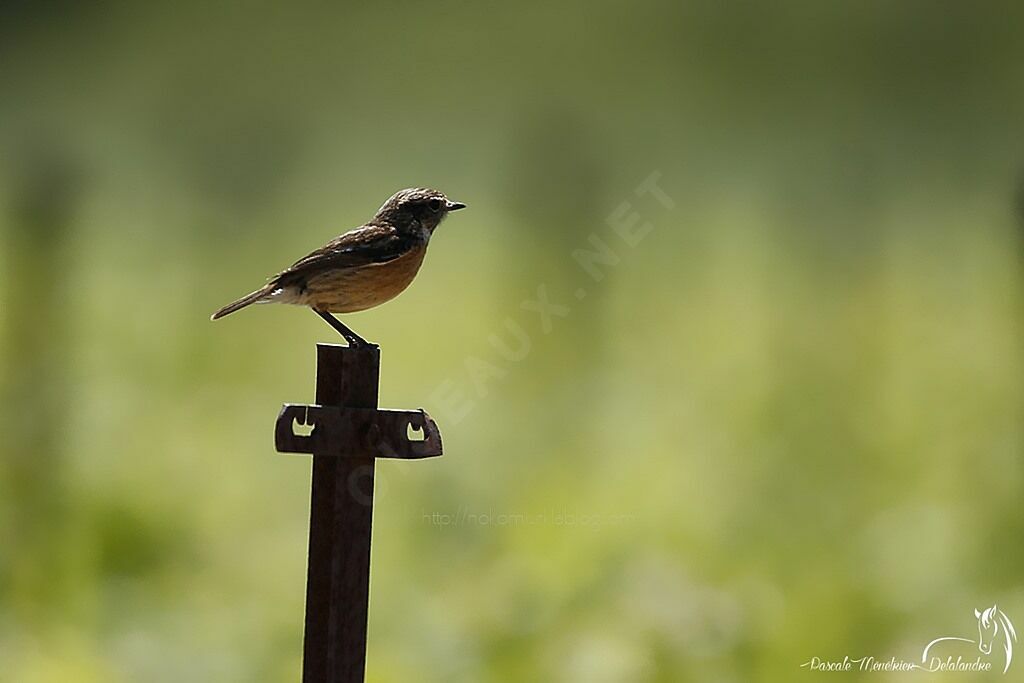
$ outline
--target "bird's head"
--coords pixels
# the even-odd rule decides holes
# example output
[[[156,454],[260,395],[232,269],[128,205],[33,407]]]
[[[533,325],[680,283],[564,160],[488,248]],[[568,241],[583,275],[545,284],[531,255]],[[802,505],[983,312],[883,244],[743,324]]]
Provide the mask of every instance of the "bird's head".
[[[373,222],[390,225],[402,231],[424,230],[430,235],[449,212],[464,208],[465,204],[449,200],[442,192],[427,188],[408,188],[395,193],[378,209]]]

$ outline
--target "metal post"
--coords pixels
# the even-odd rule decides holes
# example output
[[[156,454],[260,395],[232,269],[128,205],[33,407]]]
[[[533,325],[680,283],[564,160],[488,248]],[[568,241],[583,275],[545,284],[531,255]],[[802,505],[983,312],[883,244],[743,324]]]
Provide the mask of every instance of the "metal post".
[[[275,441],[278,452],[313,454],[303,673],[303,683],[362,683],[365,671],[374,473],[376,457],[416,459],[442,455],[441,437],[435,422],[423,411],[381,410],[377,409],[380,357],[378,346],[352,347],[317,344],[316,405],[285,404],[275,424]],[[298,423],[315,425],[309,434],[300,434],[294,426]]]
[[[374,456],[342,458],[326,453],[314,453],[313,458],[303,675],[304,683],[363,682],[365,665],[374,467]],[[377,407],[380,356],[378,347],[346,347],[317,344],[316,400],[319,405],[372,409]]]

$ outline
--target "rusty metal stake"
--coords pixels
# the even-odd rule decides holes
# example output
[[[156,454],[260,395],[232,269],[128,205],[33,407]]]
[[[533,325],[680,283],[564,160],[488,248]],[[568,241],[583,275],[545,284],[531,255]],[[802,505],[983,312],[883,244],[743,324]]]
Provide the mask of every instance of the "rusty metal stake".
[[[378,456],[411,459],[442,455],[440,435],[435,422],[423,411],[390,411],[377,409],[380,353],[377,346],[355,347],[317,344],[316,405],[285,404],[275,424],[275,441],[278,452],[313,454],[309,549],[303,664],[303,683],[355,683],[364,681],[366,649],[371,530],[375,460]],[[422,438],[410,438],[410,431],[415,435],[422,433]],[[312,433],[301,434],[312,424]]]

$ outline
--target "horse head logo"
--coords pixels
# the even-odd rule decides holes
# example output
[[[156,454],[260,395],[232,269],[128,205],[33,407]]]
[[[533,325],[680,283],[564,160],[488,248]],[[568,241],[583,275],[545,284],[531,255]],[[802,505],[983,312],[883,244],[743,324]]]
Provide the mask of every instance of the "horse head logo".
[[[1013,644],[1018,639],[1015,630],[1006,614],[995,605],[982,611],[975,609],[974,614],[978,621],[978,640],[954,636],[941,637],[933,640],[925,646],[922,655],[920,669],[928,660],[929,654],[936,645],[953,641],[976,644],[983,655],[991,655],[997,642],[1001,642],[1005,657],[1003,673],[1007,672],[1013,657]]]
[[[1016,631],[1006,614],[994,605],[982,611],[975,609],[974,613],[978,621],[978,631],[979,635],[978,644],[979,649],[982,653],[987,655],[991,654],[995,643],[1001,640],[1005,656],[1004,674],[1008,669],[1013,656],[1013,644],[1017,639]]]

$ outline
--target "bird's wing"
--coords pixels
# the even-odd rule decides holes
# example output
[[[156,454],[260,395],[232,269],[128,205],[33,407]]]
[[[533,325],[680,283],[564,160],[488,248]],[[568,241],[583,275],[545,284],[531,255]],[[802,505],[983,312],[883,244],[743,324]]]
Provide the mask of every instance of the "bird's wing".
[[[385,263],[399,257],[410,248],[410,242],[397,233],[393,228],[369,225],[361,227],[344,234],[299,260],[275,278],[276,284],[283,286],[303,281],[321,272],[338,268],[350,268]]]

